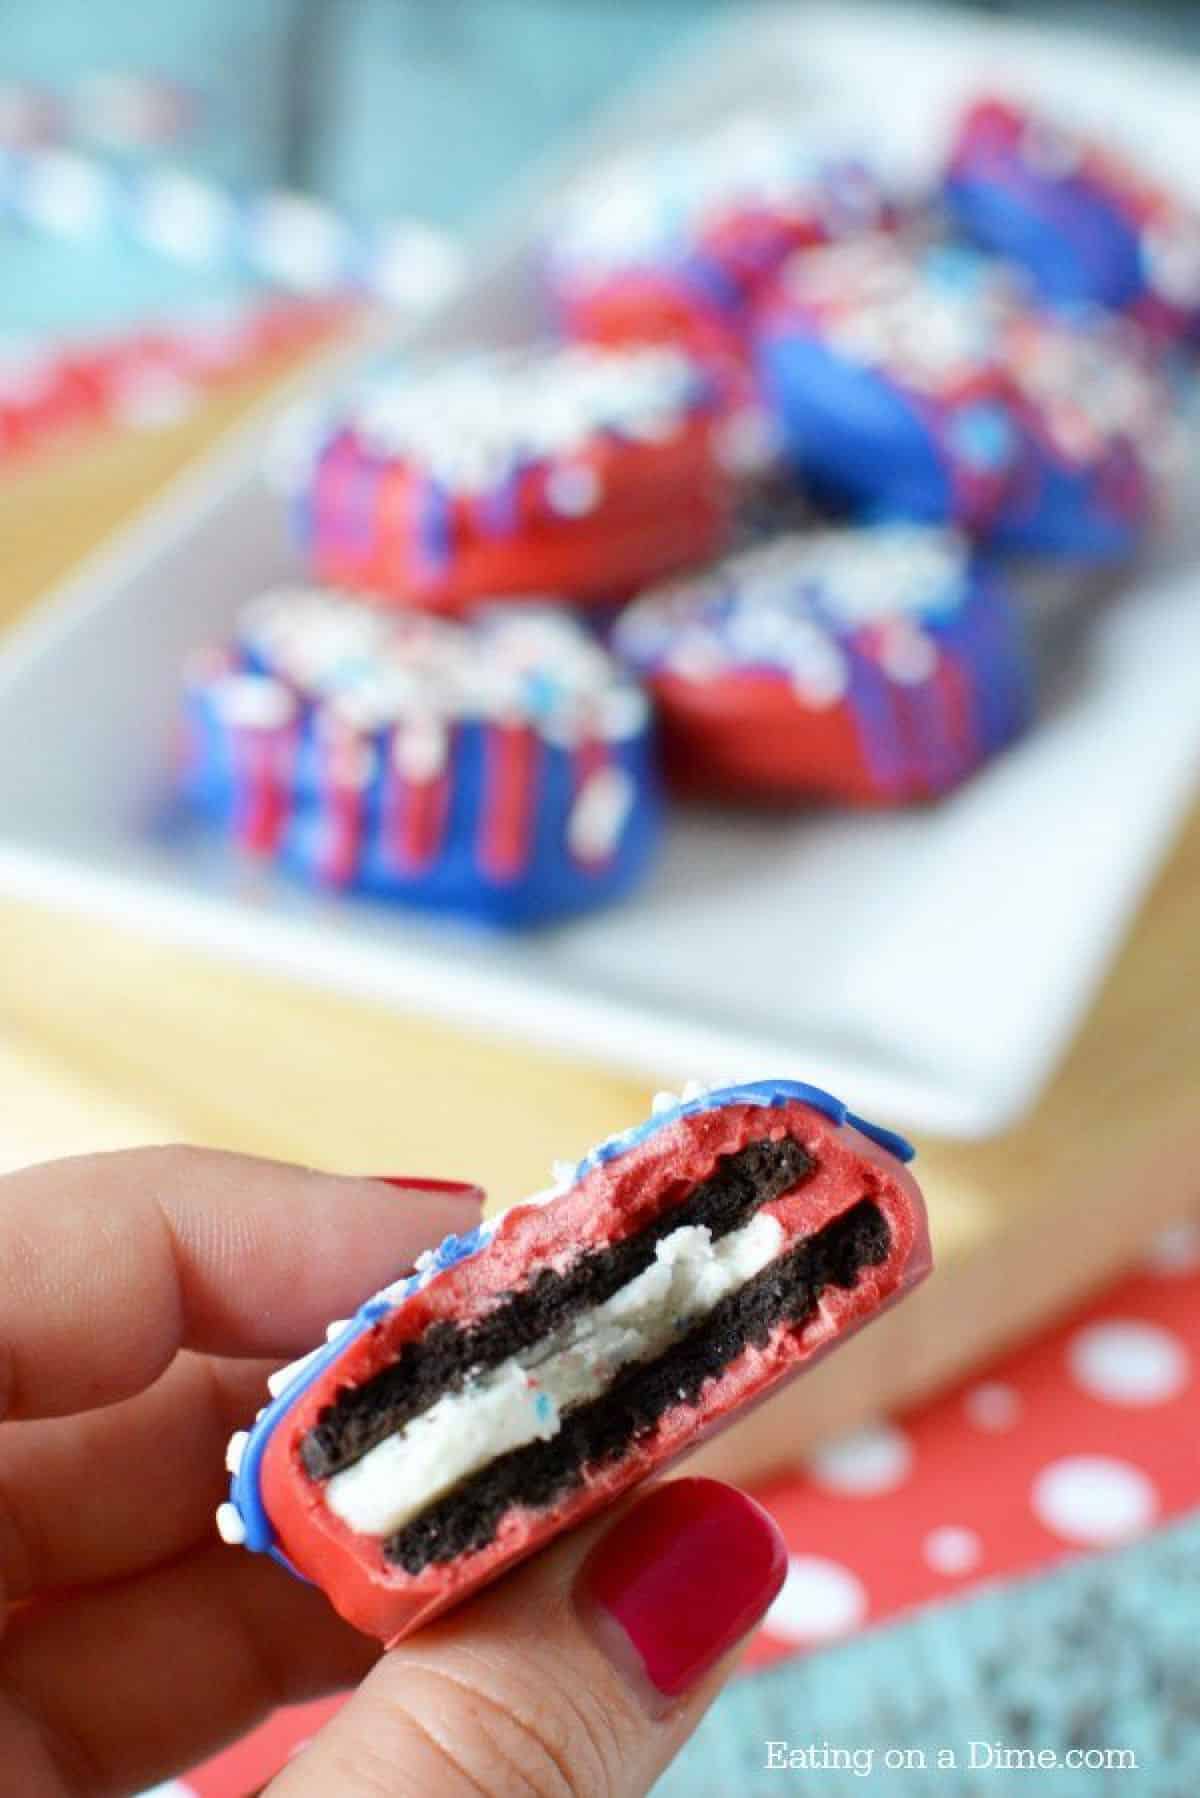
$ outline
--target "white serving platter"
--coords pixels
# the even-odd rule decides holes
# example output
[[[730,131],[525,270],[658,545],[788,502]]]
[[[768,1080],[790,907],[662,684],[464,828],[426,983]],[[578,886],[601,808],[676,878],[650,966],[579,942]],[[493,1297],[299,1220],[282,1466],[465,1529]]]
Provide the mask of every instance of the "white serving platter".
[[[840,1090],[861,1110],[923,1130],[970,1137],[1000,1130],[1031,1104],[1067,1044],[1196,790],[1200,771],[1200,536],[1178,530],[1128,593],[1099,612],[1068,676],[1051,683],[1045,720],[1028,742],[935,812],[894,817],[675,815],[662,865],[636,900],[602,915],[519,941],[481,936],[370,905],[312,895],[267,874],[237,873],[200,838],[167,838],[154,826],[163,806],[180,668],[189,646],[223,631],[239,604],[262,585],[295,572],[276,502],[258,472],[271,419],[262,418],[189,476],[46,603],[0,652],[0,890],[92,913],[345,992],[549,1044],[591,1062],[655,1077],[793,1073]],[[929,127],[979,84],[1031,94],[1135,143],[1141,155],[1200,195],[1194,124],[1200,113],[1200,66],[1025,26],[938,13],[800,6],[741,12],[674,72],[628,98],[557,168],[526,186],[478,252],[460,295],[408,339],[416,350],[532,335],[539,325],[530,251],[556,192],[599,154],[750,102],[820,110],[862,125],[873,148],[917,174],[940,150]]]

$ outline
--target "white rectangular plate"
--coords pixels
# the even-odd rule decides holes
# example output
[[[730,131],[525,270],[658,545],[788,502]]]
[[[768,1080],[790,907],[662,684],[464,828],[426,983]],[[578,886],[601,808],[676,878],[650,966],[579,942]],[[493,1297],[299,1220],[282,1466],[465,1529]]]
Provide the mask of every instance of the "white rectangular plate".
[[[107,916],[335,988],[545,1042],[594,1062],[653,1076],[790,1073],[833,1086],[866,1112],[932,1131],[973,1136],[1000,1129],[1033,1101],[1085,1009],[1195,790],[1200,761],[1200,545],[1178,534],[1120,602],[1105,609],[1032,739],[936,811],[893,817],[816,816],[792,821],[681,812],[672,821],[664,862],[634,902],[523,941],[478,936],[377,907],[311,895],[266,874],[235,873],[202,842],[167,843],[150,826],[163,798],[180,667],[188,647],[225,630],[239,603],[264,584],[293,573],[278,507],[257,474],[266,423],[262,420],[198,471],[43,607],[0,655],[0,889]],[[1193,123],[1200,114],[1200,69],[1025,27],[961,17],[808,7],[741,14],[673,76],[628,99],[555,174],[527,188],[479,254],[464,293],[413,338],[419,348],[531,335],[539,319],[528,254],[547,204],[576,170],[607,149],[761,99],[846,114],[869,124],[871,146],[917,171],[939,152],[928,127],[980,83],[1032,93],[1130,139],[1172,178],[1197,184]]]

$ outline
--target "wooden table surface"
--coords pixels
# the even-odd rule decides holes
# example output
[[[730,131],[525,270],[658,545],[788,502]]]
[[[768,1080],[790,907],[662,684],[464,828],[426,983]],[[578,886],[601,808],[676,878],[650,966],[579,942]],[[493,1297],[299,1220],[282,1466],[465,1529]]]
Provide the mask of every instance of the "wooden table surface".
[[[501,1204],[545,1183],[548,1165],[644,1114],[646,1086],[583,1068],[511,1041],[466,1037],[449,1027],[279,981],[84,919],[0,899],[0,1164],[173,1137],[343,1169],[481,1176]],[[1154,1228],[1196,1206],[1200,1188],[1200,807],[1182,833],[1074,1046],[1032,1115],[1015,1130],[982,1145],[920,1139],[918,1169],[930,1202],[939,1270],[921,1293],[704,1454],[710,1467],[747,1473],[787,1458],[813,1439],[929,1389],[1103,1279]],[[210,402],[200,415],[168,433],[111,440],[45,461],[0,485],[0,627],[16,619],[93,544],[137,508],[268,389],[263,381]]]

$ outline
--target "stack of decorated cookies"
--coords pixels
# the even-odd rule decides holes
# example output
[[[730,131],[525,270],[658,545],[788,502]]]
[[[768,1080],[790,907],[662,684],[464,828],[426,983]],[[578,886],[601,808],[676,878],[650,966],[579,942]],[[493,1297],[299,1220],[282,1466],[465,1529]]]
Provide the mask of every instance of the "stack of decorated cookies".
[[[559,339],[516,351],[486,348],[423,368],[378,371],[287,444],[285,479],[295,535],[320,586],[269,593],[246,607],[232,643],[196,657],[187,695],[183,787],[187,800],[244,846],[316,882],[511,925],[551,919],[624,895],[652,864],[666,792],[738,803],[908,805],[944,796],[1020,735],[1034,714],[1033,677],[1016,572],[1030,556],[1086,567],[1130,562],[1161,518],[1184,374],[1200,334],[1200,219],[1102,149],[1016,107],[989,100],[967,111],[937,191],[901,200],[867,165],[779,122],[735,118],[700,142],[674,144],[599,170],[559,213],[539,264]]]

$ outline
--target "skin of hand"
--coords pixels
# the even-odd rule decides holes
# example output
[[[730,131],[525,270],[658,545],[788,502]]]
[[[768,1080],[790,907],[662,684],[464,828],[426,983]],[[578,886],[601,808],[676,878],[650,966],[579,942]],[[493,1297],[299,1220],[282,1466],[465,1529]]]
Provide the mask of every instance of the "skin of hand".
[[[633,1798],[647,1792],[727,1678],[740,1644],[776,1595],[787,1567],[781,1536],[765,1512],[734,1488],[687,1478],[658,1485],[570,1536],[388,1654],[339,1620],[322,1595],[263,1558],[221,1545],[212,1520],[225,1491],[224,1444],[262,1404],[267,1373],[319,1341],[328,1318],[347,1314],[449,1232],[469,1230],[479,1217],[479,1189],[415,1180],[346,1179],[205,1150],[153,1149],[48,1164],[0,1178],[0,1749],[4,1789],[34,1798],[134,1792],[205,1758],[281,1704],[357,1686],[335,1718],[268,1788],[272,1798],[517,1798]]]

